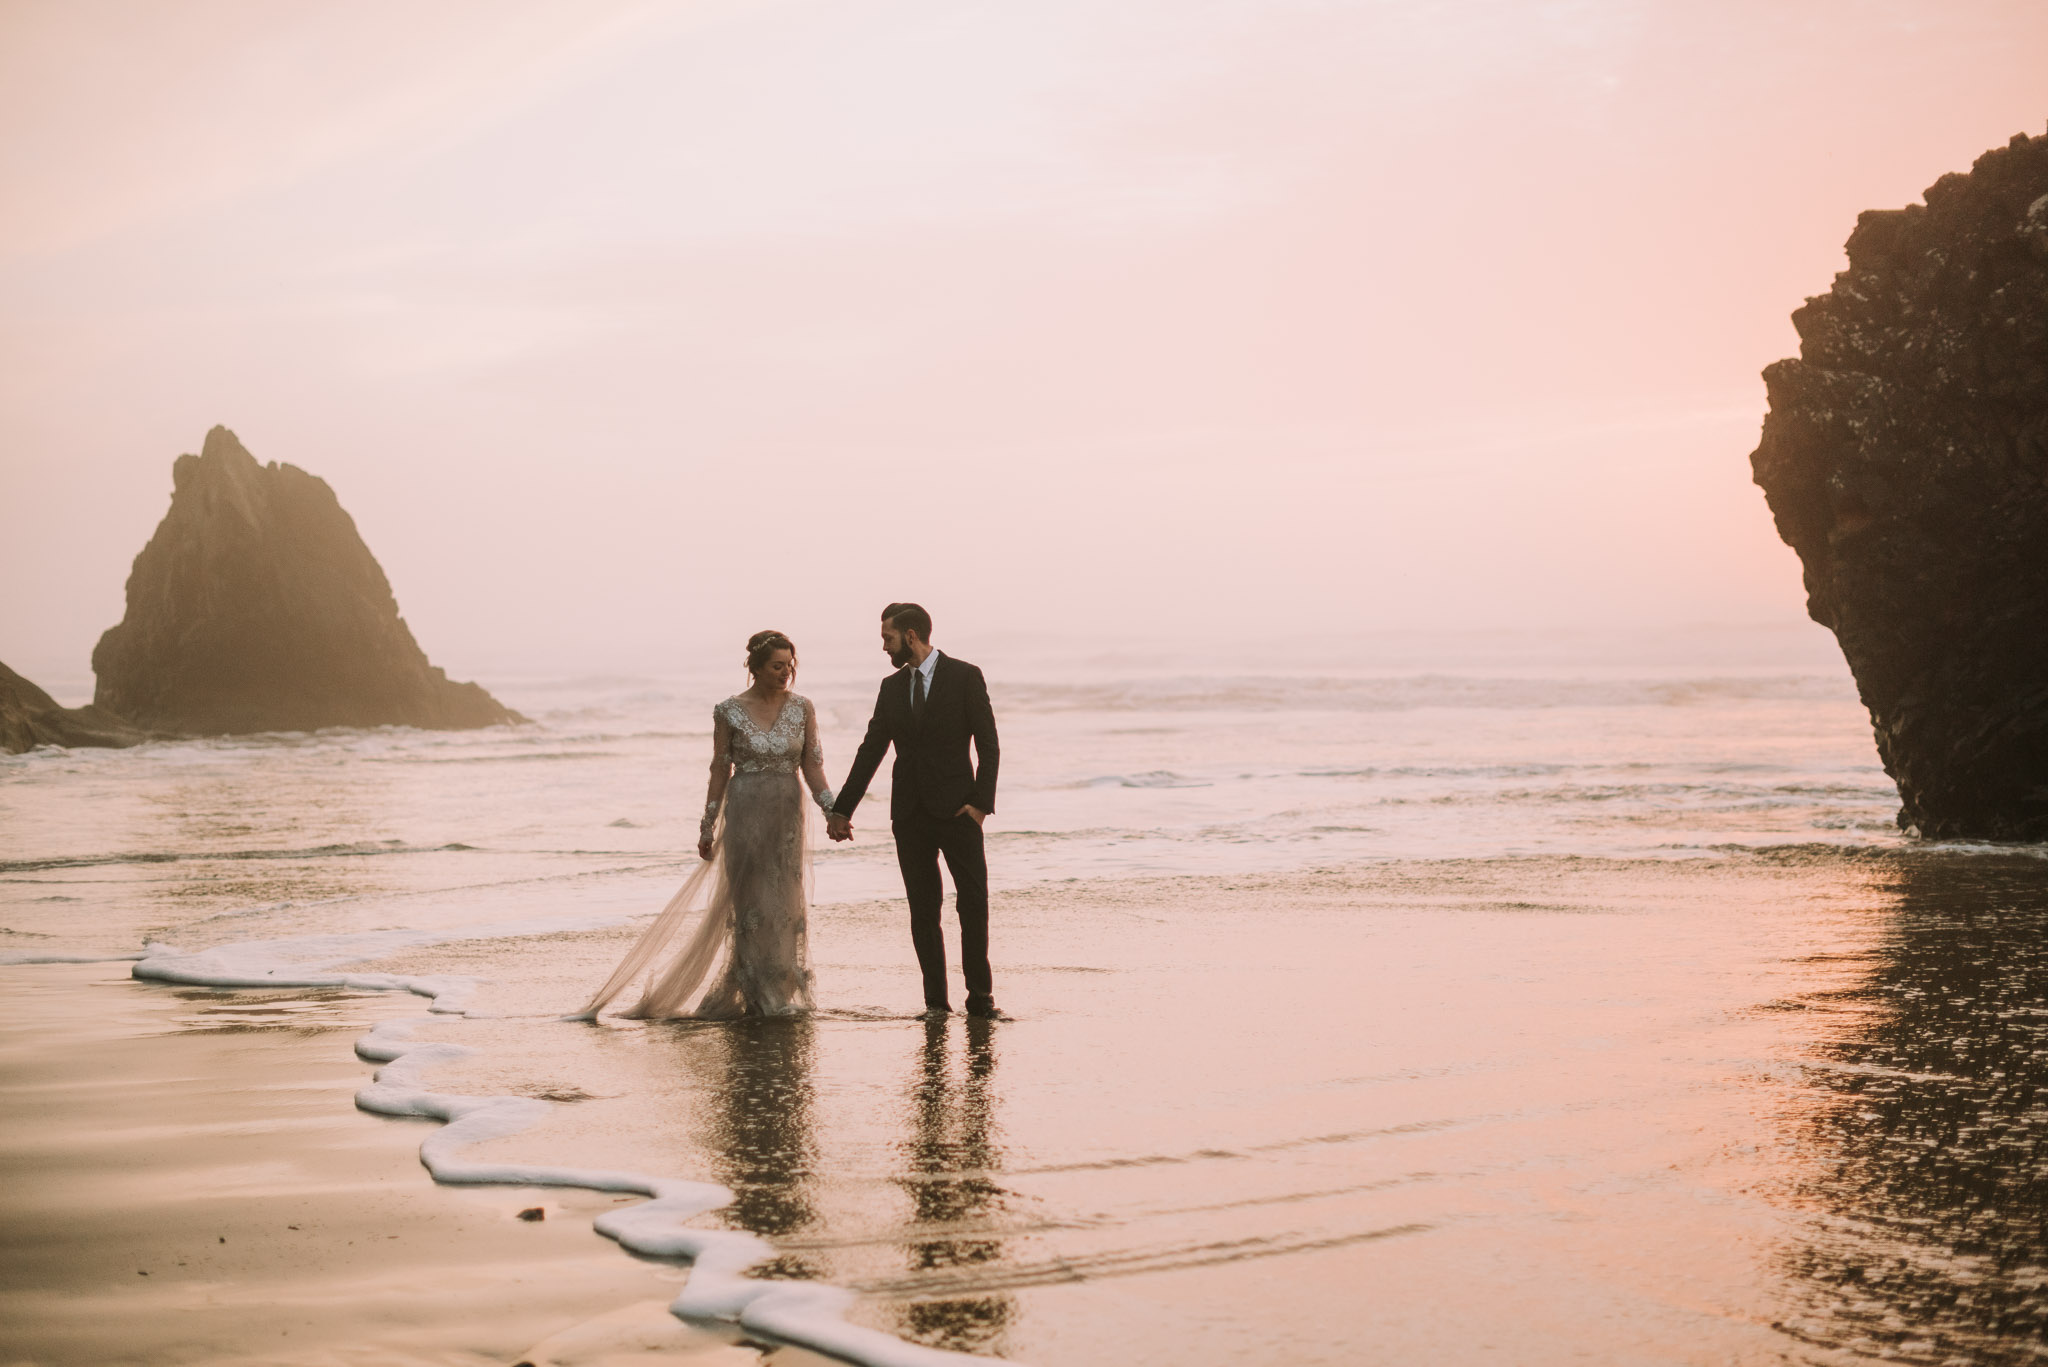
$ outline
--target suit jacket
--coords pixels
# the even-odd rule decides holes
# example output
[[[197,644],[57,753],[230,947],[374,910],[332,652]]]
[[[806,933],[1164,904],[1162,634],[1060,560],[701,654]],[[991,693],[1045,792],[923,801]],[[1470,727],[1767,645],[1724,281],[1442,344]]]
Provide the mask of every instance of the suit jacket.
[[[862,799],[888,747],[894,743],[897,757],[892,772],[890,811],[892,821],[920,812],[936,817],[951,817],[968,803],[985,813],[993,812],[999,760],[998,736],[983,675],[977,667],[941,652],[922,713],[913,719],[911,668],[900,669],[881,683],[874,712],[833,810],[850,817]]]

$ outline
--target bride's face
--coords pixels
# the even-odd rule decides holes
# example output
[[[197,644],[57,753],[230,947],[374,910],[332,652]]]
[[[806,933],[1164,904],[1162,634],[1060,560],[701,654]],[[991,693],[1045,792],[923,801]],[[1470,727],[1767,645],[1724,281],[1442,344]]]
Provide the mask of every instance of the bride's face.
[[[795,661],[792,650],[779,648],[770,653],[768,658],[754,674],[757,684],[765,690],[772,691],[786,690],[791,686],[795,673]]]

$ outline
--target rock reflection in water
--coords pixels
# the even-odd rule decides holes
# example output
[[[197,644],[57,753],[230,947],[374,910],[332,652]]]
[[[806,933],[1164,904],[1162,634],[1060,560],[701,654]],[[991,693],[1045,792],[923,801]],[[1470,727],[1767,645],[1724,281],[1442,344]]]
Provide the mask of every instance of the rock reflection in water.
[[[1808,1342],[1912,1362],[2039,1362],[2048,1336],[2048,868],[2036,859],[1909,859],[1897,867],[1895,924],[1870,976],[1848,999],[1826,1003],[1849,1017],[1820,1047],[1825,1064],[1811,1073],[1821,1100],[1800,1122],[1799,1141],[1808,1156],[1797,1199],[1822,1211],[1811,1236],[1788,1255],[1800,1305],[1783,1327]]]
[[[813,1230],[821,1221],[811,1188],[817,1174],[817,1146],[813,1128],[815,1025],[806,1017],[744,1019],[685,1031],[680,1037],[708,1091],[706,1147],[716,1168],[716,1179],[734,1191],[734,1202],[720,1213],[728,1225],[776,1242]],[[819,1280],[831,1276],[830,1269],[801,1254],[786,1253],[754,1269],[752,1276]]]
[[[1001,1263],[1004,1243],[993,1232],[1005,1214],[1009,1193],[996,1180],[1002,1157],[995,1113],[996,1027],[991,1021],[969,1017],[964,1022],[965,1050],[964,1073],[956,1078],[951,1021],[928,1020],[909,1097],[910,1135],[902,1150],[909,1171],[897,1180],[911,1199],[914,1225],[906,1247],[912,1286],[930,1275],[941,1286],[955,1279],[975,1283],[974,1270]],[[1014,1296],[936,1290],[913,1294],[901,1307],[899,1332],[912,1341],[963,1352],[1002,1356],[1002,1337],[1016,1316]]]

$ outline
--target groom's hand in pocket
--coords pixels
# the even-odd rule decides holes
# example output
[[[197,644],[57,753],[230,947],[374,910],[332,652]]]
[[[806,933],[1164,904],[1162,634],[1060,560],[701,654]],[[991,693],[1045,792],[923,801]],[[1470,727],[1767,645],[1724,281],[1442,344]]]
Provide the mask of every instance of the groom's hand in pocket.
[[[983,824],[987,814],[970,804],[964,804],[955,815],[960,816],[969,816],[979,827]]]

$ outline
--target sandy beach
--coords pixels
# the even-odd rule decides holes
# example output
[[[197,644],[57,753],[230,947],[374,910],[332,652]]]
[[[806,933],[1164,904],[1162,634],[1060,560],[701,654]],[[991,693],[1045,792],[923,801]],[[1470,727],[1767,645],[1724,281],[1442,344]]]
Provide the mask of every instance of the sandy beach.
[[[1151,879],[1009,894],[1006,980],[1016,1022],[922,1024],[879,1006],[914,985],[887,952],[898,909],[886,901],[821,908],[819,973],[838,988],[816,1019],[719,1026],[611,1021],[585,1027],[501,1009],[584,982],[630,938],[630,928],[498,939],[473,1012],[420,1027],[478,1051],[432,1073],[438,1091],[557,1097],[544,1124],[476,1148],[486,1161],[620,1165],[720,1181],[737,1199],[701,1223],[763,1235],[778,1252],[756,1275],[825,1280],[861,1293],[851,1318],[909,1341],[1032,1362],[1294,1361],[1831,1361],[1915,1340],[1886,1330],[1883,1304],[1929,1295],[1929,1259],[1968,1229],[2022,1271],[1976,1279],[1977,1306],[2028,1314],[2024,1222],[1985,1226],[1891,1155],[1917,1105],[1955,1105],[1987,1075],[2040,1066],[2025,1047],[1895,1095],[1877,1122],[1860,1092],[1872,1074],[1904,1075],[1885,1000],[1955,966],[1939,938],[2019,896],[2039,920],[2038,861],[1915,866],[1821,853],[1748,861],[1453,861],[1228,879]],[[425,1124],[365,1116],[349,1100],[369,1072],[348,1050],[378,1020],[420,1014],[415,998],[332,991],[218,993],[134,983],[117,964],[7,969],[8,1361],[591,1364],[760,1358],[665,1313],[686,1270],[631,1258],[589,1226],[617,1197],[573,1190],[437,1188],[415,1158]],[[1999,1362],[1990,1321],[1962,1304],[1930,1347]],[[361,971],[474,970],[475,946],[362,963]],[[2012,1005],[1981,991],[1933,1032],[1948,1036]],[[1963,1134],[1933,1160],[1967,1171],[1985,1151]],[[1873,1268],[1850,1296],[1828,1268]],[[1082,932],[1116,954],[1071,952]]]
[[[0,1249],[2,1360],[12,1364],[508,1364],[761,1361],[761,1352],[685,1326],[665,1311],[686,1270],[632,1259],[590,1231],[590,1218],[615,1200],[592,1192],[436,1187],[418,1164],[417,1145],[428,1124],[365,1116],[350,1100],[369,1072],[348,1050],[354,1036],[415,1004],[385,995],[332,992],[212,993],[135,984],[125,965],[44,965],[10,970],[0,1021],[1,1099],[9,1119],[0,1140],[8,1209]],[[776,1363],[816,1359],[785,1349]],[[544,1220],[517,1218],[538,1205]]]
[[[1006,799],[991,825],[997,998],[1015,1020],[925,1022],[886,828],[819,850],[809,938],[820,1009],[810,1018],[730,1023],[566,1022],[689,871],[685,802],[707,737],[687,720],[712,684],[611,681],[513,695],[533,726],[472,733],[362,731],[31,754],[6,761],[0,882],[6,1177],[3,1363],[522,1363],[802,1360],[796,1349],[740,1345],[736,1311],[691,1329],[667,1307],[710,1290],[807,1305],[797,1331],[866,1330],[851,1360],[906,1363],[919,1350],[1033,1364],[1688,1363],[2011,1362],[2048,1322],[2038,1213],[2048,892],[2037,851],[1907,841],[1851,691],[1820,675],[1359,677],[1260,683],[1168,676],[1103,690],[1036,684],[1006,703]],[[508,1118],[451,1154],[456,1163],[549,1170],[571,1184],[446,1187],[421,1166],[420,1144],[451,1129],[357,1110],[363,1044],[406,1048],[380,1092]],[[722,1267],[636,1255],[592,1226],[658,1216],[676,1237],[746,1255]],[[865,702],[855,682],[819,688],[828,755],[847,754]],[[651,1217],[614,1178],[714,1196]],[[22,959],[126,952],[147,960],[60,965]]]

